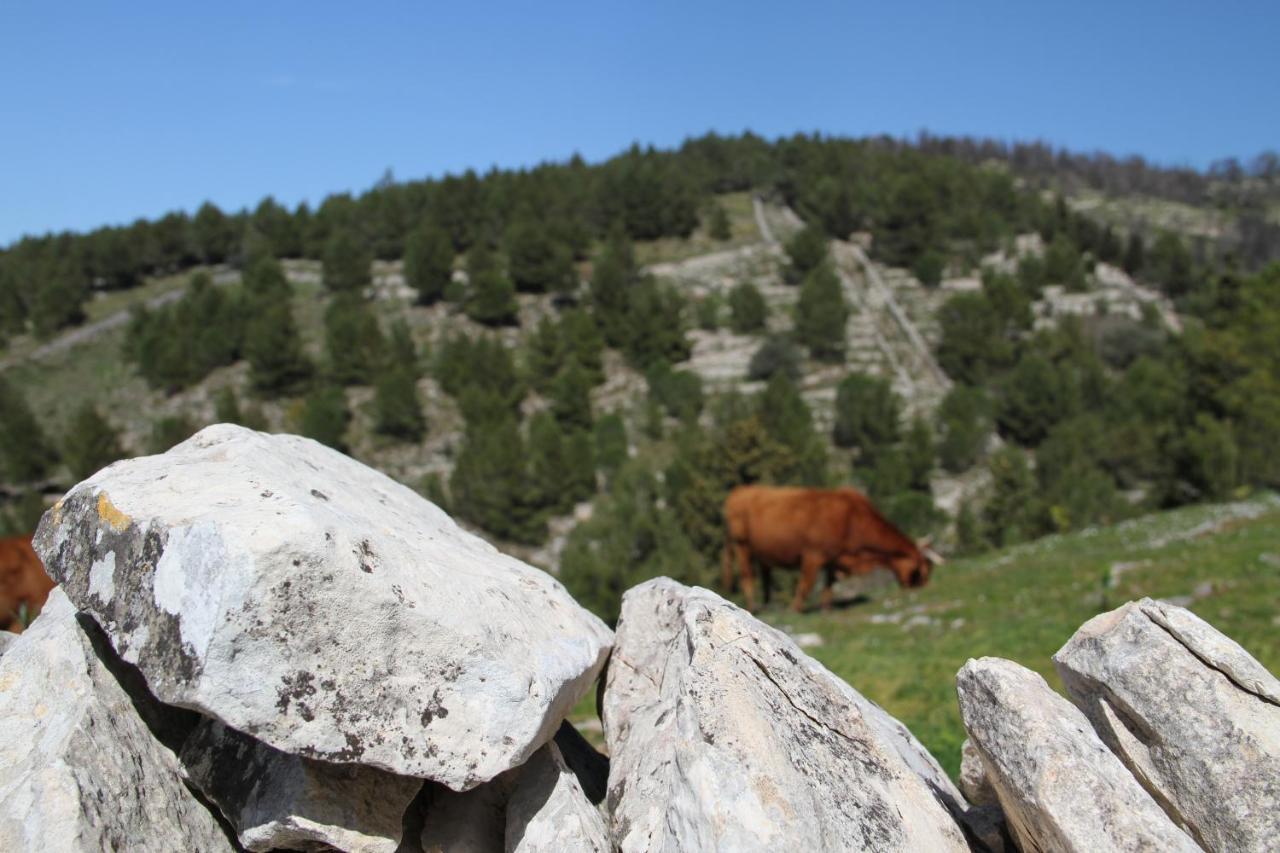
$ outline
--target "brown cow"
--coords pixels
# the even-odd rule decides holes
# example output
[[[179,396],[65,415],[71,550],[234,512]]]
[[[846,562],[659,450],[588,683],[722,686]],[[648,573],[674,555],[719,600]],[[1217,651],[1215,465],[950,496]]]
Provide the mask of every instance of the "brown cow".
[[[56,584],[46,573],[42,563],[32,548],[32,537],[28,535],[0,538],[0,629],[18,633],[23,632],[24,621],[28,623],[43,607],[49,593]]]
[[[826,489],[759,486],[741,486],[731,491],[724,504],[726,539],[723,563],[723,582],[727,592],[732,586],[734,558],[737,562],[748,609],[755,610],[752,558],[758,559],[763,566],[800,566],[801,574],[791,609],[800,612],[820,573],[826,567],[829,580],[821,598],[824,609],[830,607],[834,574],[861,575],[883,566],[893,571],[902,587],[922,587],[928,580],[932,565],[942,560],[923,543],[914,542],[883,517],[866,496],[852,488]]]

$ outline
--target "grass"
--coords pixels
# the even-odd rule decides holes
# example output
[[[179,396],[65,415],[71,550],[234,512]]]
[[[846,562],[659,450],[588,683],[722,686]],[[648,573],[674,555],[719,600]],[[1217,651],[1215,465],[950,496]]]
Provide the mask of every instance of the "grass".
[[[679,261],[700,255],[735,248],[759,241],[761,237],[755,222],[751,192],[739,192],[717,196],[716,201],[724,208],[730,222],[730,238],[721,242],[710,238],[703,223],[686,239],[668,238],[636,243],[634,248],[637,262],[642,265]]]
[[[765,611],[765,620],[795,633],[819,633],[824,643],[805,651],[906,724],[953,776],[958,774],[963,731],[954,691],[954,674],[970,657],[997,656],[1011,659],[1044,675],[1054,689],[1063,690],[1050,658],[1091,616],[1141,597],[1199,596],[1186,606],[1241,644],[1273,673],[1280,669],[1280,505],[1280,498],[1266,494],[1243,504],[1193,507],[1147,516],[1110,528],[1054,537],[942,566],[925,589],[903,591],[894,586],[879,587],[870,597],[825,614],[817,611],[797,616],[781,609]],[[579,723],[595,718],[594,691],[577,706],[571,718]],[[781,573],[788,583],[795,574]]]

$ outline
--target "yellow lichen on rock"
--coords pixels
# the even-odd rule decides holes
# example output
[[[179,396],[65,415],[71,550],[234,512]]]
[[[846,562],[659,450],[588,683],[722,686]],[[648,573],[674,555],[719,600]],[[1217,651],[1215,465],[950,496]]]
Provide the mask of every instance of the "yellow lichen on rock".
[[[109,523],[113,530],[119,532],[128,528],[131,523],[131,519],[112,504],[106,493],[102,492],[98,495],[97,508],[100,519]]]

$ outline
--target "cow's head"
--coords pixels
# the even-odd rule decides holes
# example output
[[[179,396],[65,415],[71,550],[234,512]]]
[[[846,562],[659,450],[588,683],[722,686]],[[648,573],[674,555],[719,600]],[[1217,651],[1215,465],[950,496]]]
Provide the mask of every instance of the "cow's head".
[[[933,567],[945,562],[941,556],[930,547],[930,539],[927,538],[918,542],[914,554],[906,554],[892,560],[892,567],[902,587],[918,588],[923,586],[928,582]]]

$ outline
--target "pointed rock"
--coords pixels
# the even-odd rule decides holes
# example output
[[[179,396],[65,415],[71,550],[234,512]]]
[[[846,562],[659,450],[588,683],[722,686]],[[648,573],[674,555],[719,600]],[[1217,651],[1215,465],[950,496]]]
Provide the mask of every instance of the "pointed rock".
[[[791,639],[711,592],[659,578],[626,593],[604,696],[604,724],[611,757],[608,800],[614,845],[623,851],[732,850],[966,850],[970,849],[945,800],[955,791],[932,759],[902,725],[801,652]]]
[[[129,850],[165,852],[179,850],[230,851],[234,848],[211,812],[187,789],[177,757],[152,735],[125,690],[95,653],[92,642],[77,620],[75,608],[60,590],[53,590],[41,614],[0,659],[0,851]]]
[[[1084,716],[1068,701],[1054,692],[1041,676],[1013,662],[995,658],[970,659],[957,675],[957,688],[964,725],[1000,802],[1014,840],[1023,851],[1061,851],[1065,853],[1104,853],[1112,851],[1194,851],[1200,848],[1174,824],[1094,734]]]
[[[1186,609],[1144,598],[1088,621],[1053,658],[1067,690],[1101,737],[1153,796],[1208,849],[1238,851],[1275,850],[1280,834],[1280,682],[1237,644]]]
[[[78,485],[44,517],[36,537],[37,552],[77,606],[94,616],[125,660],[137,665],[160,700],[200,711],[281,751],[328,761],[371,765],[397,774],[430,778],[462,791],[521,764],[552,736],[571,706],[590,688],[610,649],[611,633],[601,621],[580,607],[557,581],[462,530],[443,511],[385,476],[312,440],[217,424],[164,454],[119,462]]]

